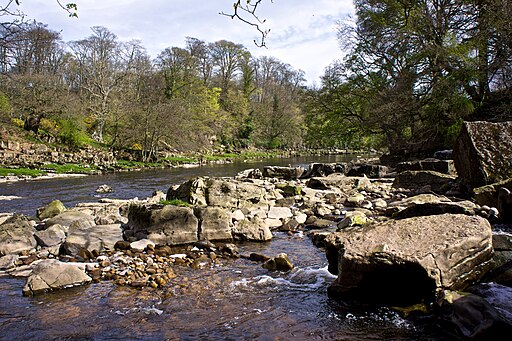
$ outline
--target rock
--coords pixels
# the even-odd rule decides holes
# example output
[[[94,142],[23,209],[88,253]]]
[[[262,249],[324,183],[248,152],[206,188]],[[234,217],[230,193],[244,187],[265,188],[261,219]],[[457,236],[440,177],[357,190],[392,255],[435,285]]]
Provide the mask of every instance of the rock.
[[[238,209],[239,210],[235,210],[232,214],[231,217],[233,221],[238,221],[243,220],[245,219],[245,215],[242,210]]]
[[[361,177],[365,176],[369,178],[382,178],[387,175],[389,170],[387,166],[380,165],[366,164],[361,165],[353,165],[349,171],[348,170],[347,176],[352,177]]]
[[[339,189],[345,192],[352,189],[365,189],[371,187],[371,183],[368,178],[364,177],[348,177],[344,175],[340,174],[333,174],[326,177],[318,177],[312,178],[305,184],[310,188],[322,190],[333,189]]]
[[[473,294],[452,292],[448,291],[444,293],[444,297],[439,314],[441,321],[441,325],[445,330],[449,330],[451,334],[463,339],[472,340],[496,340],[503,339],[504,335],[509,335],[512,331],[512,325],[509,318],[504,317],[502,313],[492,306],[491,304],[481,297]]]
[[[456,141],[453,155],[458,174],[466,184],[473,188],[502,181],[507,179],[512,178],[512,168],[510,162],[512,159],[512,121],[496,123],[486,122],[464,122],[460,133]]]
[[[272,206],[274,207],[270,207],[268,214],[268,218],[273,219],[284,219],[293,217],[293,215],[290,208],[286,207],[278,207]]]
[[[263,176],[270,178],[277,178],[287,180],[291,180],[300,178],[304,174],[305,170],[303,167],[289,167],[269,166],[265,166],[263,169]]]
[[[114,250],[129,250],[131,247],[131,243],[127,241],[121,240],[117,241],[116,242],[114,245]]]
[[[304,213],[298,213],[294,218],[299,224],[303,224],[305,223],[307,219],[307,215]]]
[[[295,218],[292,218],[284,223],[280,228],[280,231],[287,232],[291,231],[295,231],[299,228],[300,224]]]
[[[451,175],[457,175],[457,174],[453,160],[440,160],[432,158],[431,159],[427,159],[415,161],[407,161],[399,163],[396,167],[396,171],[399,173],[407,171],[434,171],[440,173]]]
[[[266,226],[265,222],[266,221],[257,216],[250,219],[240,221],[236,224],[234,226],[232,230],[233,237],[238,240],[247,241],[268,241],[272,239],[272,234],[268,226]]]
[[[388,206],[387,202],[383,199],[380,198],[373,201],[373,207],[377,210],[382,211],[386,210],[386,209]]]
[[[443,151],[438,151],[434,153],[433,157],[440,160],[452,160],[453,158],[453,150],[441,150]]]
[[[302,178],[321,177],[325,177],[330,175],[334,173],[346,174],[348,168],[346,164],[326,163],[314,163],[309,166],[307,171],[302,175]]]
[[[347,212],[346,217],[337,224],[337,228],[340,229],[345,229],[345,228],[358,226],[360,227],[364,225],[368,222],[368,218],[367,217],[364,213],[356,211],[349,211],[351,212]]]
[[[16,267],[16,262],[18,261],[19,257],[19,256],[14,254],[11,254],[7,255],[0,257],[0,271],[2,271],[12,269]]]
[[[167,200],[179,199],[194,205],[201,206],[217,206],[227,208],[241,208],[244,204],[249,203],[254,204],[263,200],[267,191],[264,187],[250,183],[238,181],[230,179],[212,178],[196,178],[185,183],[176,188],[171,187],[167,194]]]
[[[432,301],[442,290],[462,290],[485,274],[491,266],[492,248],[492,236],[491,227],[487,219],[462,215],[445,214],[437,216],[425,216],[367,225],[360,230],[332,233],[324,242],[338,248],[339,260],[331,257],[330,262],[337,261],[338,278],[329,289],[330,295],[336,298],[402,306],[415,304],[423,300]]]
[[[391,215],[395,219],[402,219],[420,216],[439,215],[447,213],[456,214],[475,215],[477,206],[473,203],[466,200],[467,201],[451,202],[424,203],[418,204],[414,203],[410,203],[404,208],[398,208],[398,211],[396,211]]]
[[[45,230],[35,232],[34,236],[40,246],[45,247],[50,247],[59,245],[63,243],[66,239],[66,235],[62,226],[58,224],[54,224]]]
[[[106,250],[114,250],[115,246],[118,241],[123,239],[121,226],[120,224],[104,225],[95,225],[91,227],[87,226],[83,227],[83,226],[78,227],[75,223],[68,229],[68,234],[65,242],[63,246],[67,254],[72,255],[77,255],[85,250],[92,253],[95,250],[99,252]]]
[[[133,251],[138,252],[144,252],[148,246],[149,245],[155,246],[155,243],[150,240],[146,239],[142,239],[135,242],[130,243],[130,247]]]
[[[234,255],[238,255],[239,251],[238,247],[236,245],[230,243],[223,245],[220,249],[220,251],[229,255],[236,256]]]
[[[35,295],[43,292],[71,287],[90,283],[92,280],[85,272],[75,265],[69,263],[65,263],[55,260],[44,260],[35,265],[31,274],[28,278],[23,290],[23,295]]]
[[[66,208],[60,200],[54,200],[49,204],[45,207],[39,208],[37,211],[37,217],[41,220],[47,219],[48,218],[52,218],[66,211]]]
[[[407,171],[398,174],[394,181],[392,186],[396,188],[417,189],[422,187],[428,185],[430,186],[432,191],[436,193],[440,193],[445,192],[450,189],[452,183],[454,183],[456,179],[456,176],[454,176],[432,171]]]
[[[362,194],[358,193],[349,197],[348,196],[346,203],[352,206],[356,206],[357,207],[361,205],[365,200],[365,196]]]
[[[108,185],[104,184],[97,187],[99,188],[96,189],[96,193],[100,193],[104,194],[105,193],[109,193],[113,192],[113,189]]]
[[[217,207],[207,207],[205,208],[197,208],[194,212],[199,220],[199,236],[200,240],[219,241],[228,241],[233,239],[230,225],[231,219],[231,213],[225,209]]]
[[[92,215],[74,210],[68,210],[55,216],[47,220],[45,225],[49,227],[55,224],[58,224],[64,227],[69,227],[75,224],[75,226],[80,226],[83,228],[95,226],[95,220]]]
[[[512,192],[512,178],[507,180],[488,185],[476,188],[473,189],[474,198],[476,203],[482,206],[486,205],[490,207],[498,207],[498,200],[499,192],[500,188],[505,188]]]
[[[506,188],[502,187],[500,187],[498,191],[498,209],[500,218],[503,222],[508,223],[512,223],[512,194],[510,190]]]
[[[142,205],[132,205],[129,210],[128,217],[129,220],[127,225],[138,239],[149,239],[156,244],[165,245],[176,245],[193,243],[198,241],[198,224],[199,222],[192,209],[187,207],[179,207],[171,205],[167,205],[162,208],[155,208]]]
[[[289,271],[293,269],[294,267],[291,261],[286,253],[281,253],[266,261],[263,265],[264,268],[271,271]]]
[[[5,222],[0,225],[0,256],[28,251],[36,247],[37,243],[33,236],[36,231],[28,219],[28,218],[22,215],[14,215],[6,220]]]
[[[300,195],[302,191],[302,187],[288,184],[276,184],[276,188],[282,191],[285,198],[286,197],[291,197],[295,196]]]

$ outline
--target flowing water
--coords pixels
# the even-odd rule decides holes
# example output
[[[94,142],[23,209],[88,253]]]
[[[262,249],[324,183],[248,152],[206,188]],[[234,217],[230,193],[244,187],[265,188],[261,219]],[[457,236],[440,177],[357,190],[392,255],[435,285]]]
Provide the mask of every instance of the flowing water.
[[[220,265],[198,269],[175,266],[177,277],[163,289],[138,289],[116,286],[110,282],[102,282],[82,287],[69,289],[34,297],[23,297],[20,292],[25,280],[0,276],[0,340],[267,340],[441,340],[445,338],[431,319],[410,321],[385,308],[348,308],[327,298],[327,287],[336,278],[328,273],[324,253],[312,245],[310,239],[300,234],[292,235],[277,233],[270,243],[248,243],[240,245],[241,254],[253,252],[269,255],[286,252],[296,267],[289,273],[269,272],[256,263],[243,259],[225,261]],[[294,164],[310,162],[304,158],[251,164],[247,163],[189,169],[177,169],[113,174],[102,176],[0,184],[0,195],[22,197],[4,202],[10,210],[33,213],[35,208],[58,197],[67,204],[95,199],[94,188],[106,182],[116,191],[108,196],[124,198],[149,196],[154,189],[166,190],[169,185],[197,175],[230,176],[242,169],[260,167],[265,164]],[[331,158],[323,161],[340,161]]]

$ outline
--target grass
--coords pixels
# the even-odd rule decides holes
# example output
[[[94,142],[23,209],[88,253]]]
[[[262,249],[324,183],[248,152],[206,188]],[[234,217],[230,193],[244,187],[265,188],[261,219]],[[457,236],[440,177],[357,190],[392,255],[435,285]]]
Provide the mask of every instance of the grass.
[[[199,159],[183,156],[175,156],[173,157],[167,157],[163,159],[163,161],[168,162],[172,164],[180,164],[193,163],[197,163]]]
[[[75,164],[49,164],[42,167],[45,170],[50,170],[57,174],[65,174],[69,173],[80,174],[86,174],[91,173],[91,171],[97,170],[97,166],[90,166]]]
[[[18,168],[14,169],[10,168],[0,168],[0,176],[29,176],[34,177],[41,176],[47,174],[47,172],[40,170],[24,168]]]
[[[173,199],[171,200],[161,200],[159,203],[159,204],[164,205],[172,205],[182,207],[190,207],[190,204],[186,202],[179,199]]]
[[[125,169],[140,168],[152,168],[161,167],[164,165],[161,163],[154,163],[156,162],[150,163],[146,163],[137,161],[127,160],[117,160],[117,168]]]

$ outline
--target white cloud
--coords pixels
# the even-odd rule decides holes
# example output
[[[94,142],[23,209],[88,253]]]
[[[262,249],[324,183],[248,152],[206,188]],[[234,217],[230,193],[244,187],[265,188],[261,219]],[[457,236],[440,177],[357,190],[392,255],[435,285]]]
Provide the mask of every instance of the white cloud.
[[[21,3],[21,8],[28,16],[46,24],[52,29],[61,32],[64,41],[78,40],[90,36],[92,26],[104,26],[114,33],[122,40],[139,39],[153,57],[165,48],[172,46],[183,46],[187,36],[193,37],[209,42],[225,39],[244,44],[255,56],[266,55],[274,56],[298,69],[304,70],[309,83],[316,82],[326,66],[341,55],[336,38],[336,22],[353,11],[352,0],[286,0],[262,1],[259,10],[260,17],[267,20],[263,27],[272,29],[267,39],[267,48],[257,48],[252,41],[260,38],[258,32],[248,25],[218,14],[232,11],[233,0],[154,0],[150,1],[134,0],[76,0],[79,18],[68,18],[65,12],[59,8],[57,3],[50,0],[27,0]]]

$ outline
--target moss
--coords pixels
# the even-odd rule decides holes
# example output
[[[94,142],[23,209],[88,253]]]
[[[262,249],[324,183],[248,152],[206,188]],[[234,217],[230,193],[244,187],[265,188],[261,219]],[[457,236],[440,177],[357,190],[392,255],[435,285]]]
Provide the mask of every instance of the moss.
[[[186,202],[179,199],[174,199],[170,200],[162,200],[158,203],[165,206],[166,205],[172,205],[182,207],[190,207],[190,204]]]
[[[98,167],[91,165],[93,166],[85,165],[73,164],[67,163],[69,164],[49,164],[42,167],[45,170],[51,170],[56,173],[59,174],[66,174],[70,173],[77,174],[88,174],[98,169]]]

